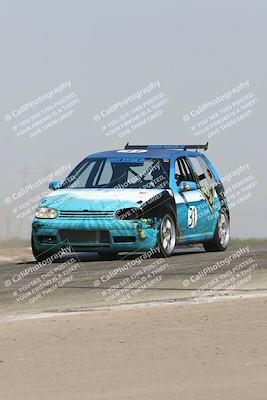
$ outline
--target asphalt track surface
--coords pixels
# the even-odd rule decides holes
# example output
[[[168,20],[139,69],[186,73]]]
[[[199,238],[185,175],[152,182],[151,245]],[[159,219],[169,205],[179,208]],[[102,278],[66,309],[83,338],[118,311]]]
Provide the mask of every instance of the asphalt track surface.
[[[26,263],[11,263],[0,266],[0,318],[5,319],[14,316],[20,316],[39,313],[94,310],[100,307],[107,307],[130,304],[165,302],[193,302],[210,301],[223,296],[259,294],[267,293],[267,241],[233,241],[226,252],[205,252],[201,245],[188,247],[177,248],[173,257],[163,259],[156,256],[145,258],[143,253],[127,254],[120,254],[116,259],[105,259],[95,254],[71,254],[64,257],[59,262],[49,263],[36,267],[37,263],[33,260]]]

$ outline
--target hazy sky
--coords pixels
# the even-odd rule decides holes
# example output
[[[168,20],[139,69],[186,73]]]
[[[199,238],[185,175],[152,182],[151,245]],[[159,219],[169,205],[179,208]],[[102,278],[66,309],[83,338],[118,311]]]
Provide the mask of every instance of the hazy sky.
[[[228,187],[252,175],[255,183],[247,199],[232,208],[232,235],[242,237],[266,237],[265,225],[266,217],[266,124],[266,56],[265,51],[267,3],[263,1],[206,1],[108,0],[104,1],[32,0],[1,0],[0,29],[1,53],[1,113],[0,117],[1,139],[1,164],[2,176],[0,237],[4,238],[13,236],[28,237],[31,225],[28,217],[18,218],[14,209],[26,207],[25,202],[46,189],[47,185],[7,204],[3,201],[25,186],[69,163],[73,166],[86,155],[96,151],[123,147],[127,141],[134,143],[200,143],[206,141],[206,135],[194,136],[190,124],[203,119],[190,115],[190,121],[184,121],[182,117],[206,102],[228,92],[242,82],[250,82],[248,87],[200,115],[205,118],[246,94],[252,93],[257,100],[254,106],[247,106],[251,111],[248,117],[210,138],[208,155],[222,176],[230,173],[241,165],[249,165],[249,169],[242,172],[239,177],[231,177]],[[126,98],[157,81],[161,84],[142,100],[163,92],[168,101],[161,116],[120,139],[116,133],[107,137],[102,129],[102,121],[96,123],[92,117],[117,102]],[[6,121],[5,116],[30,101],[69,81],[72,89],[65,89],[64,93],[75,93],[80,102],[73,107],[73,115],[32,139],[26,135],[17,136],[13,122],[20,120],[15,116],[12,121]],[[20,122],[54,101],[46,100],[31,111],[22,115]],[[137,100],[114,114],[114,118],[139,105],[141,101]]]

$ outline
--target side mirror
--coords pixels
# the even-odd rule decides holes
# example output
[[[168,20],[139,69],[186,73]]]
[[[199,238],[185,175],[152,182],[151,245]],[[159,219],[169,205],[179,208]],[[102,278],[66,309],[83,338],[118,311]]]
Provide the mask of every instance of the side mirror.
[[[49,189],[54,190],[56,190],[60,188],[61,186],[61,182],[59,181],[53,181],[49,183]]]
[[[180,191],[183,192],[187,191],[194,190],[198,189],[198,187],[196,183],[192,181],[182,181],[179,186],[178,185]]]

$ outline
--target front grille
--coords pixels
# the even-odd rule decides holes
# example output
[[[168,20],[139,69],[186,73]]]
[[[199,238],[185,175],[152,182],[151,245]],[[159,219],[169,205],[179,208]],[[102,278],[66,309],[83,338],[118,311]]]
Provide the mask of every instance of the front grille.
[[[108,243],[110,242],[110,238],[109,231],[107,230],[90,230],[62,229],[58,231],[62,241],[66,240],[72,243]]]
[[[108,218],[113,218],[114,216],[114,211],[89,211],[85,210],[81,211],[73,211],[69,210],[67,211],[59,211],[59,215],[58,216],[59,218],[72,219],[90,219],[99,218],[103,219]]]

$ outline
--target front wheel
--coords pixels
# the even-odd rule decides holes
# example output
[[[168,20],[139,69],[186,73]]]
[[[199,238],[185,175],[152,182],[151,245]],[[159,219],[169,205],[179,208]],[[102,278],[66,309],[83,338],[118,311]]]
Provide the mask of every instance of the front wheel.
[[[207,252],[218,251],[225,251],[228,246],[230,238],[230,223],[228,214],[225,210],[221,210],[218,220],[217,226],[214,238],[210,241],[203,243],[204,248]]]
[[[160,248],[160,254],[163,256],[167,257],[171,256],[174,250],[176,243],[176,227],[174,219],[171,213],[166,213],[162,219],[159,231],[159,239],[158,244]]]

